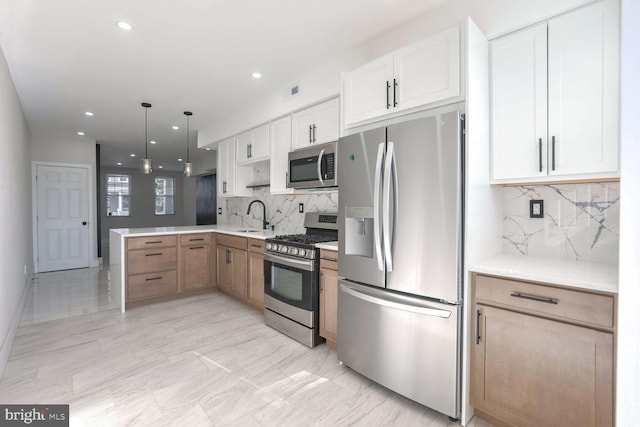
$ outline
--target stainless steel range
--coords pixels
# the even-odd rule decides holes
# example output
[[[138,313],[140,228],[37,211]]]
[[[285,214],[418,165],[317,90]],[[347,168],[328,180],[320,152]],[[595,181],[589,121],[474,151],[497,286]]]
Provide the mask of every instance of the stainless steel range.
[[[337,213],[306,213],[305,220],[306,234],[284,235],[266,239],[266,251],[264,257],[264,273],[265,278],[264,315],[266,324],[308,346],[313,347],[324,341],[319,335],[319,251],[314,244],[338,240]]]

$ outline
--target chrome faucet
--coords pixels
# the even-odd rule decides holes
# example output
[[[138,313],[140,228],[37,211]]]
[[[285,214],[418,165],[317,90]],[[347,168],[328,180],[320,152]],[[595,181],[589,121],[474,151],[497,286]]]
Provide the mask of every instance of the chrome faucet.
[[[263,230],[266,230],[269,223],[266,219],[266,208],[265,204],[261,201],[257,199],[252,201],[251,201],[248,207],[247,211],[247,215],[250,213],[251,207],[254,203],[258,203],[262,205],[263,215]]]

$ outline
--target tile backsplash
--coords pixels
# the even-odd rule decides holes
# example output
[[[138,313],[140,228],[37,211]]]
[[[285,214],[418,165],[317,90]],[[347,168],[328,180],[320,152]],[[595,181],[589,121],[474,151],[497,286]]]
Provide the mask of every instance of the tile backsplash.
[[[619,204],[620,200],[619,183],[600,183],[503,187],[504,204],[503,219],[503,251],[506,253],[605,263],[618,263],[619,223]],[[544,218],[529,218],[529,203],[530,199],[542,199],[544,203]]]

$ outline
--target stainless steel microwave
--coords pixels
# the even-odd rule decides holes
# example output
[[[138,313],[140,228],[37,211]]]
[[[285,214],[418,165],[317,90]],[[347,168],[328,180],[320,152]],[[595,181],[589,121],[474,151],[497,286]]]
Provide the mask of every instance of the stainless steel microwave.
[[[320,188],[329,187],[337,187],[337,142],[332,142],[295,151],[288,153],[288,160],[287,188],[300,189]]]

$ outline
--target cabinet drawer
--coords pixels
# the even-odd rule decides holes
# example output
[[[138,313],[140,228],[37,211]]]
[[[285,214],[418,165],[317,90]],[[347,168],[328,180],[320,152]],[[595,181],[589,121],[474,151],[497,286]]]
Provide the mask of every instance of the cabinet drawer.
[[[248,239],[248,248],[250,252],[260,253],[264,253],[265,247],[265,241],[260,239]]]
[[[326,268],[338,271],[338,253],[333,251],[325,250],[320,250],[320,268]]]
[[[231,247],[239,249],[247,250],[247,238],[235,236],[219,233],[216,237],[217,244],[220,245]]]
[[[128,251],[127,256],[127,275],[158,271],[173,270],[177,268],[177,251],[176,247],[167,247],[165,248],[138,250]]]
[[[133,300],[152,297],[169,294],[177,292],[177,278],[176,269],[159,273],[152,273],[129,276],[127,286],[127,300]]]
[[[170,235],[168,236],[158,236],[136,237],[127,238],[127,249],[139,249],[154,248],[171,246],[175,246],[177,242],[176,235]]]
[[[475,279],[476,287],[476,298],[479,303],[493,303],[531,312],[603,327],[612,328],[614,324],[614,296],[593,294],[576,290],[563,289],[554,287],[506,279],[477,275]]]
[[[180,235],[180,246],[195,245],[201,245],[210,244],[211,238],[211,233],[197,233],[195,234],[186,234]]]

